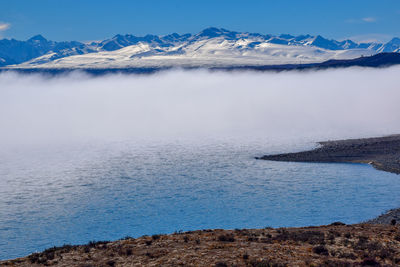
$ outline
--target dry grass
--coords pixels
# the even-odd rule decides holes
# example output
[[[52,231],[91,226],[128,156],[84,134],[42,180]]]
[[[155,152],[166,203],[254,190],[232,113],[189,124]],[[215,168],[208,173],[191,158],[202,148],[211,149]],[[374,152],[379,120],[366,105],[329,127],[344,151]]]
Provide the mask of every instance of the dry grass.
[[[298,228],[214,230],[195,231],[165,235],[144,236],[136,239],[128,238],[112,242],[91,242],[87,245],[77,246],[68,245],[61,247],[48,249],[40,253],[35,253],[27,257],[13,260],[0,262],[0,266],[138,266],[250,266],[255,267],[272,266],[400,266],[400,230],[399,226],[362,224],[356,225],[343,225],[339,223],[334,225],[315,227]]]

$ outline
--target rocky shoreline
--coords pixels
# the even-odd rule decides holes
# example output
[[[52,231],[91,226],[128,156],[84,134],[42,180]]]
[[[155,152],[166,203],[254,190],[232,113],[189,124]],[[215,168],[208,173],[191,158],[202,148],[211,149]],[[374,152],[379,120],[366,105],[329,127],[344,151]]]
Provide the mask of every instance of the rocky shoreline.
[[[334,163],[365,163],[370,164],[375,168],[379,170],[400,174],[400,135],[392,135],[388,136],[370,138],[352,139],[331,141],[319,142],[321,146],[313,150],[291,153],[268,155],[263,156],[257,159],[278,161],[299,162]],[[395,222],[400,223],[400,208],[390,210],[378,217],[368,221],[366,223],[377,224],[390,224]]]
[[[321,146],[313,150],[300,152],[270,155],[269,154],[256,159],[277,161],[300,162],[331,163],[363,163],[370,164],[375,168],[379,170],[400,174],[400,135],[390,135],[390,136],[370,138],[352,139],[331,141],[319,142]],[[377,224],[390,224],[394,222],[400,223],[400,208],[390,210],[378,217],[368,221],[366,223]]]
[[[389,224],[393,225],[396,224],[400,224],[400,208],[396,209],[392,209],[377,217],[373,219],[366,221],[366,223],[371,224],[385,224],[389,225]]]
[[[277,161],[300,162],[333,163],[369,163],[377,169],[398,174],[400,174],[400,135],[393,135],[389,136],[373,138],[353,139],[332,141],[320,142],[318,143],[322,146],[313,150],[294,153],[290,153],[270,155],[269,154],[256,159]]]

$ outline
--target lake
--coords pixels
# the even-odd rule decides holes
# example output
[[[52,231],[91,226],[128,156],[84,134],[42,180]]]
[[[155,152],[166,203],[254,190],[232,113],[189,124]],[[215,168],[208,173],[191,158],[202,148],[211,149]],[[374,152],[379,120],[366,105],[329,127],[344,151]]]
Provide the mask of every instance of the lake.
[[[128,236],[137,237],[143,235],[212,228],[223,228],[228,229],[319,225],[339,221],[347,223],[357,223],[379,215],[386,210],[400,205],[400,183],[398,175],[378,171],[366,164],[338,164],[290,163],[255,160],[254,157],[266,154],[301,150],[316,147],[313,139],[249,138],[208,138],[165,140],[132,140],[128,141],[75,143],[66,145],[28,145],[2,149],[0,153],[0,259],[19,257],[54,246],[66,244],[82,244],[94,240],[114,240]]]

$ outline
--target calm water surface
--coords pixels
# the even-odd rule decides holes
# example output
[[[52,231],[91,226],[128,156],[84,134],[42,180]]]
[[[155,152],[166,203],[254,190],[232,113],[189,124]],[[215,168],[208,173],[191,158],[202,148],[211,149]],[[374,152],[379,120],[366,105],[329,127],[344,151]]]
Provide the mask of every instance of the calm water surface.
[[[265,154],[300,150],[314,147],[314,143],[309,141],[293,142],[260,139],[256,140],[246,139],[238,140],[216,139],[190,141],[186,140],[149,142],[141,141],[73,145],[43,146],[3,149],[0,153],[0,259],[19,257],[56,245],[86,243],[92,240],[113,240],[128,236],[137,237],[141,235],[210,228],[246,228],[317,225],[340,221],[347,223],[355,223],[377,216],[385,210],[400,206],[400,183],[399,176],[375,170],[371,166],[360,164],[317,164],[256,161],[253,157]]]

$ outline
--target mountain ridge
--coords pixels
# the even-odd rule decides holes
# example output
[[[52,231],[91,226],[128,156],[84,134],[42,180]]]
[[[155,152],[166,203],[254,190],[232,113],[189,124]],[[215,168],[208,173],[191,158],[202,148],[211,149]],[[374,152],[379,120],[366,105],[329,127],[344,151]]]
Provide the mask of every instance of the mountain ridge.
[[[389,67],[395,65],[400,65],[400,53],[387,52],[383,52],[375,55],[343,60],[330,60],[319,63],[303,64],[291,64],[269,65],[258,65],[260,66],[248,65],[211,67],[207,68],[210,71],[244,71],[248,70],[255,71],[274,71],[272,72],[288,71],[321,70],[338,68],[359,67],[380,68]],[[49,75],[54,75],[67,74],[78,70],[90,75],[95,75],[93,76],[117,73],[120,74],[147,74],[174,69],[176,67],[152,67],[142,68],[138,67],[122,68],[84,68],[80,69],[74,68],[0,68],[0,72],[13,71],[26,74],[39,73]],[[203,68],[201,65],[196,67],[181,68],[185,70],[194,70]]]
[[[365,55],[373,55],[382,52],[400,52],[400,38],[394,38],[386,43],[357,43],[351,40],[338,41],[320,36],[302,35],[295,36],[288,34],[275,35],[232,31],[222,28],[209,27],[196,34],[183,34],[173,33],[166,35],[153,35],[137,36],[130,34],[118,34],[106,40],[88,43],[73,41],[57,42],[48,40],[41,35],[36,35],[26,41],[20,41],[13,39],[6,39],[0,40],[0,67],[29,68],[53,68],[134,67],[167,67],[177,66],[181,67],[246,65],[263,65],[317,63],[332,59],[348,59],[355,58]]]

